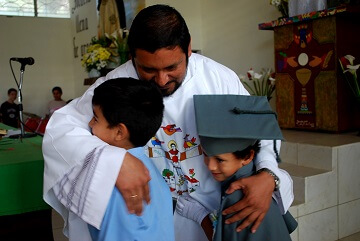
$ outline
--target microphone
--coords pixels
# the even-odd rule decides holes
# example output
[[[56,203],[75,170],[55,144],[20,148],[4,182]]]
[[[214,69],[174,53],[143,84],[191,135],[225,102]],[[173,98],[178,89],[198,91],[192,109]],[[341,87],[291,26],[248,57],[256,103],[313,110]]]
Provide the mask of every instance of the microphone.
[[[9,59],[12,61],[16,61],[22,64],[23,65],[33,65],[34,63],[34,59],[31,57],[23,58],[13,57]]]

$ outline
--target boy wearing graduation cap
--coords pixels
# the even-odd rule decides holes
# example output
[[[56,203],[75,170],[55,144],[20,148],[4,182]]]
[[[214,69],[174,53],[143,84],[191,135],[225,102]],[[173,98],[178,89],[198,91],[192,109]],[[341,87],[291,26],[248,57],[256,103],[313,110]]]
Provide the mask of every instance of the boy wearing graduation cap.
[[[276,115],[271,109],[266,97],[233,95],[195,95],[194,102],[197,128],[205,158],[205,163],[215,179],[221,182],[222,199],[220,208],[215,215],[189,196],[179,197],[176,208],[178,213],[199,223],[203,228],[209,240],[219,241],[223,240],[230,241],[234,240],[261,241],[291,241],[290,234],[297,227],[297,223],[288,211],[283,216],[276,202],[273,198],[270,207],[258,229],[253,234],[250,227],[236,233],[236,228],[243,220],[230,224],[225,224],[225,220],[233,215],[224,215],[220,213],[244,197],[242,190],[238,190],[230,194],[225,193],[231,183],[236,180],[256,174],[255,166],[253,161],[260,149],[260,140],[284,140],[277,122]],[[274,192],[278,187],[279,183],[272,171],[266,170],[270,175],[274,176],[276,185]],[[274,150],[278,160],[280,160],[274,143]]]

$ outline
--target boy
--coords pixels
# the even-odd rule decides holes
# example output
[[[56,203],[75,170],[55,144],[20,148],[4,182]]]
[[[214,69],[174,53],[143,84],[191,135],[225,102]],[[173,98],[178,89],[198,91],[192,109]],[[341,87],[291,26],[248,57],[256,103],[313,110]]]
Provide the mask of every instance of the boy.
[[[161,94],[156,86],[147,82],[130,78],[119,78],[106,81],[95,89],[92,101],[94,116],[89,123],[91,129],[93,134],[108,144],[126,149],[133,155],[143,161],[150,173],[151,179],[149,183],[151,200],[150,204],[146,205],[141,216],[128,213],[123,197],[115,186],[110,199],[101,226],[99,230],[89,224],[89,230],[93,240],[160,240],[169,241],[174,240],[174,230],[172,212],[172,200],[169,189],[162,177],[149,158],[145,156],[143,147],[151,137],[153,137],[160,126],[162,119],[164,107]],[[130,197],[136,199],[138,195],[134,194]]]
[[[230,224],[225,224],[225,220],[230,217],[221,215],[222,211],[236,202],[244,196],[243,192],[238,190],[229,195],[225,193],[230,184],[236,180],[254,175],[256,171],[253,161],[260,149],[260,140],[278,140],[283,139],[275,114],[271,110],[266,97],[232,95],[196,95],[194,101],[197,127],[205,157],[205,163],[215,179],[221,183],[222,197],[221,206],[215,219],[213,215],[208,216],[209,212],[205,208],[190,197],[179,197],[176,208],[177,212],[201,224],[209,240],[212,240],[212,230],[210,218],[217,220],[213,240],[217,241],[224,240],[228,241],[237,240],[255,241],[259,240],[276,241],[292,241],[289,234],[296,228],[297,224],[295,220],[288,212],[282,216],[274,198],[270,207],[256,233],[251,232],[249,227],[237,233],[236,228],[243,220]]]
[[[8,100],[3,103],[0,108],[1,116],[2,114],[2,119],[3,123],[9,126],[16,128],[18,128],[19,124],[19,119],[18,121],[19,115],[19,108],[18,106],[15,102],[17,95],[17,90],[13,88],[10,88],[7,93],[8,93]]]
[[[63,93],[61,87],[57,86],[55,86],[52,90],[52,92],[54,99],[50,101],[49,102],[47,106],[47,117],[50,117],[54,112],[55,111],[66,105],[66,102],[61,98]]]

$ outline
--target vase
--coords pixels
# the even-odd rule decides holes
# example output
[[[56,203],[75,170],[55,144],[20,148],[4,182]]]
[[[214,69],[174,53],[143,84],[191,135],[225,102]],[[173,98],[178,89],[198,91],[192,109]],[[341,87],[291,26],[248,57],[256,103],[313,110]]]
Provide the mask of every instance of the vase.
[[[99,70],[92,68],[94,69],[91,69],[88,73],[88,77],[91,78],[96,78],[101,76],[101,74]]]

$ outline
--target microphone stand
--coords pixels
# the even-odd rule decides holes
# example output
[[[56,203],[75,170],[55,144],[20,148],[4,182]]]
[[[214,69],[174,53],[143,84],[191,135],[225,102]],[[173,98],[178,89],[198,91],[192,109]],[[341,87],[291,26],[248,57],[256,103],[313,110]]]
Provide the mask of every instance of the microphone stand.
[[[20,79],[18,87],[18,99],[19,105],[18,103],[19,109],[19,114],[20,122],[21,134],[15,135],[11,135],[10,137],[15,139],[19,138],[22,140],[23,138],[27,138],[36,136],[38,134],[34,133],[25,133],[24,129],[23,114],[22,95],[22,91],[23,77],[25,69],[25,65],[27,64],[21,63],[20,74]]]

